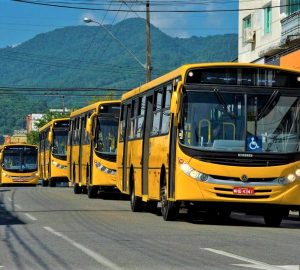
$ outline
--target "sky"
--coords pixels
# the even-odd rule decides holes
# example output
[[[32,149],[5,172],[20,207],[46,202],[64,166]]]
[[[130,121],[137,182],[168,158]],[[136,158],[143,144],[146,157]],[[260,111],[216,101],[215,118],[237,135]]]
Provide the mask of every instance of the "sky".
[[[114,24],[125,19],[138,16],[145,19],[145,12],[135,12],[141,10],[145,10],[144,3],[138,5],[134,4],[134,0],[129,1],[105,0],[33,0],[42,3],[64,3],[66,6],[75,1],[82,3],[80,6],[86,8],[114,9],[116,11],[96,10],[84,10],[37,5],[7,0],[0,0],[0,48],[4,48],[8,46],[15,46],[34,37],[38,34],[47,32],[67,26],[84,25],[83,18],[88,17],[105,24]],[[178,11],[176,12],[158,13],[152,12],[150,16],[151,23],[170,36],[175,37],[187,38],[193,36],[205,36],[218,34],[237,33],[238,23],[238,16],[237,12],[227,12],[215,11],[222,9],[238,9],[238,0],[150,0],[150,11],[159,10]],[[183,12],[185,10],[198,10],[202,12],[193,13]]]

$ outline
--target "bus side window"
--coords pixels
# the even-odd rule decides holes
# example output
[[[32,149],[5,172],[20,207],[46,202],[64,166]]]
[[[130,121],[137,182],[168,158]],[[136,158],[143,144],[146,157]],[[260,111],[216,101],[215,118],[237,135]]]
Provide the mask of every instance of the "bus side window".
[[[136,121],[137,105],[137,100],[132,100],[131,110],[130,119],[130,126],[129,139],[133,139],[135,135]]]
[[[48,136],[49,130],[48,128],[45,133],[45,150],[48,150],[49,146]]]
[[[153,110],[152,129],[150,134],[151,136],[155,136],[159,134],[160,132],[160,121],[161,117],[162,101],[162,90],[160,90],[154,92],[154,99]]]
[[[136,137],[137,138],[141,138],[143,136],[144,120],[145,115],[146,101],[146,96],[144,96],[139,98],[138,106],[137,119]]]
[[[168,85],[167,87],[164,87],[163,96],[163,105],[162,116],[161,133],[163,134],[167,134],[169,130],[170,114],[170,109],[172,85]]]
[[[125,126],[125,109],[124,105],[121,105],[120,119],[119,134],[120,132],[119,136],[119,140],[120,142],[124,140]]]

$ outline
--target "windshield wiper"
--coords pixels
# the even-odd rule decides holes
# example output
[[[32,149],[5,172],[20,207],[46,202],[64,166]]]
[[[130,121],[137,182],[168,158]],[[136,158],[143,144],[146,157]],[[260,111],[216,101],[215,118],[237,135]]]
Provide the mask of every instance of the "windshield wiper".
[[[228,114],[230,118],[235,119],[236,117],[236,115],[228,110],[228,106],[223,96],[219,91],[219,90],[215,88],[213,91],[217,98],[219,102],[222,106],[224,111]]]
[[[278,90],[274,90],[274,91],[268,100],[265,104],[263,108],[262,108],[260,112],[256,117],[256,121],[260,119],[264,114],[273,102],[277,97],[279,95],[279,91]]]

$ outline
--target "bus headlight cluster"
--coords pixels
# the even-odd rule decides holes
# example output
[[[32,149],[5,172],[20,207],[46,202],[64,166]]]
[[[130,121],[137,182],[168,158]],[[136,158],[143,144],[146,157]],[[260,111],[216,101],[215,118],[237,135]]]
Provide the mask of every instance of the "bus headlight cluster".
[[[95,160],[95,165],[98,170],[111,175],[116,175],[116,170],[110,169],[106,167],[100,163],[96,161]]]
[[[282,184],[289,184],[294,182],[295,181],[300,179],[300,169],[296,169],[294,173],[291,173],[285,177],[279,178],[279,182]]]
[[[52,164],[56,167],[60,169],[65,169],[68,167],[65,165],[63,165],[55,161],[52,161]]]
[[[196,170],[186,163],[184,160],[180,159],[178,161],[181,169],[186,175],[192,177],[192,178],[203,182],[208,180],[209,176]]]

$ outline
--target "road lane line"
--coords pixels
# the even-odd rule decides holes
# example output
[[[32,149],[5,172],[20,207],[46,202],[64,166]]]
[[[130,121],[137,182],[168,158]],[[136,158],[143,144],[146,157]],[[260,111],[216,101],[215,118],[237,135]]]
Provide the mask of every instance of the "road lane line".
[[[80,250],[90,257],[94,259],[94,260],[107,267],[114,270],[121,270],[122,268],[115,264],[111,261],[98,253],[97,253],[78,243],[71,239],[65,235],[54,230],[53,228],[45,226],[44,229],[61,238],[68,242],[72,245]]]
[[[23,214],[28,217],[30,219],[34,221],[35,221],[38,219],[33,216],[27,213]]]
[[[278,266],[270,265],[263,262],[258,261],[244,257],[230,253],[220,250],[213,249],[209,248],[203,248],[201,249],[205,250],[221,255],[232,258],[242,261],[250,263],[258,269],[274,270],[279,269],[277,270],[282,270],[283,268]],[[248,267],[251,268],[250,264]]]
[[[8,199],[8,201],[12,202],[12,200],[9,196]]]
[[[17,204],[14,204],[15,207],[19,209],[21,209],[23,208],[19,205]]]

